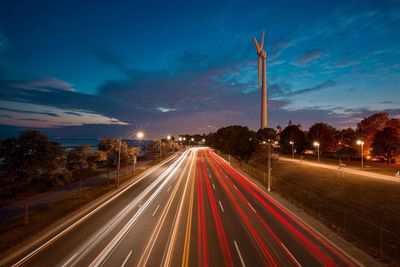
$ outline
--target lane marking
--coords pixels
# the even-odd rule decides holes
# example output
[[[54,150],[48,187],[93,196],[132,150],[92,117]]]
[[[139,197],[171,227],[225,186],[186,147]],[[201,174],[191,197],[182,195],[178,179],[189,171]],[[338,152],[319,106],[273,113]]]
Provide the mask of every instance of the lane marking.
[[[233,187],[234,187],[237,192],[238,190],[238,189],[233,183]]]
[[[246,266],[243,259],[238,246],[236,241],[234,239],[234,244],[240,259],[241,263],[243,267],[247,267]]]
[[[248,201],[247,203],[251,209],[252,209],[254,213],[257,213],[255,209],[253,207]]]
[[[213,183],[212,185],[214,189],[215,191],[216,189],[214,184]]]
[[[167,190],[167,192],[170,190],[171,186],[171,184]]]
[[[74,222],[69,226],[65,229],[47,241],[39,247],[21,259],[13,265],[15,267],[23,265],[23,264],[46,248],[60,238],[69,232],[73,229],[78,225],[83,222],[99,210],[108,204],[138,183],[146,177],[155,171],[168,162],[176,158],[175,156],[160,163],[160,164],[150,168],[148,172],[143,174],[140,176],[130,184],[128,184],[124,187],[121,187],[120,191],[116,193],[113,192],[109,192],[110,198],[106,200],[101,204],[90,211],[80,219]],[[176,160],[178,161],[181,159],[179,158]]]
[[[283,247],[286,251],[291,257],[293,261],[294,260],[296,262],[297,266],[301,267],[302,266],[298,261],[288,249],[281,241],[282,248]]]
[[[132,250],[129,251],[131,252],[129,252],[121,266],[122,267],[124,267],[132,253]]]
[[[175,165],[175,162],[173,167],[166,177],[161,176],[157,179],[162,179],[163,181],[143,205],[135,214],[123,227],[97,256],[90,264],[89,266],[102,266],[103,264],[108,258],[112,252],[115,248],[126,235],[131,228],[147,209],[154,200],[160,193],[170,181],[177,171],[181,166],[185,160],[187,155]],[[143,194],[144,192],[140,193]],[[148,188],[145,189],[148,190]]]
[[[68,266],[71,261],[79,254],[77,253],[75,253],[69,260],[62,265],[62,267],[64,267]]]
[[[158,205],[152,215],[154,218],[154,216],[156,213],[160,205]]]
[[[194,199],[195,182],[196,176],[195,177],[196,172],[196,167],[195,160],[192,164],[194,167],[193,174],[194,174],[192,179],[191,190],[190,194],[189,207],[186,228],[185,239],[184,244],[184,248],[182,260],[182,267],[188,267],[189,265],[190,244],[191,235],[192,215],[193,213]]]
[[[222,205],[220,201],[219,200],[219,204],[221,208],[222,212],[224,212],[223,206]]]

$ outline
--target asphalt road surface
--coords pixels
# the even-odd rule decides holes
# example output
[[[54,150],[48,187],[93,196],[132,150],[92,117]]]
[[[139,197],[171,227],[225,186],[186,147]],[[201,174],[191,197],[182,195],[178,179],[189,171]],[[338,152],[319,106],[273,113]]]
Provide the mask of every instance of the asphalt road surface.
[[[7,264],[17,266],[357,266],[356,262],[352,260],[327,240],[315,233],[289,212],[209,149],[205,148],[192,148],[181,153],[139,177],[136,181],[109,200],[101,204],[78,221],[62,231],[47,242]]]

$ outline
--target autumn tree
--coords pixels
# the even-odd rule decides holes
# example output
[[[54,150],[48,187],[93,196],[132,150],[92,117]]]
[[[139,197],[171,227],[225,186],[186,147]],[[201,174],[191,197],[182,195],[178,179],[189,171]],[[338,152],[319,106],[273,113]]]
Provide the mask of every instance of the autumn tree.
[[[23,194],[24,198],[24,224],[27,225],[29,221],[29,198],[32,191],[62,183],[65,175],[65,153],[60,144],[51,141],[45,136],[38,131],[32,130],[26,130],[16,139],[8,139],[3,141],[1,147],[1,156],[3,159],[1,162],[1,178],[6,185]]]
[[[364,154],[366,155],[370,153],[371,151],[371,145],[374,137],[377,131],[383,130],[386,126],[389,120],[389,116],[387,112],[383,112],[375,114],[363,119],[362,121],[357,124],[357,134],[359,138],[363,139],[364,143]]]
[[[387,161],[389,166],[394,156],[400,155],[400,139],[398,131],[395,128],[387,127],[382,130],[377,131],[373,138],[372,145],[372,154],[375,156],[380,156],[384,157]]]
[[[292,146],[289,142],[293,141],[293,146],[294,150],[298,153],[302,153],[305,149],[306,141],[304,132],[300,130],[299,126],[297,125],[289,125],[285,129],[284,128],[280,134],[280,148],[282,153],[285,154],[291,154],[292,152]]]
[[[313,142],[318,141],[320,145],[320,148],[319,148],[322,153],[331,153],[335,152],[336,148],[335,129],[331,126],[326,123],[320,122],[321,123],[316,123],[311,126],[307,134],[307,141],[311,149]]]

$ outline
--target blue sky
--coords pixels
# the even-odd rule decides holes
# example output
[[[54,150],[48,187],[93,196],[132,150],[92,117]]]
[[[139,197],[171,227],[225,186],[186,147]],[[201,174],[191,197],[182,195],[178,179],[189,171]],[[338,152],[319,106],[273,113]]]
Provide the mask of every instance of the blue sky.
[[[150,137],[181,133],[208,133],[222,126],[241,124],[257,130],[259,123],[260,96],[257,87],[256,53],[252,38],[266,32],[269,127],[286,126],[289,120],[308,127],[315,122],[327,122],[338,128],[353,126],[362,118],[379,111],[387,111],[394,117],[400,117],[400,7],[399,1],[259,1],[250,3],[246,1],[180,1],[5,1],[0,6],[0,127],[2,136],[11,136],[27,128],[38,128],[50,135],[63,136],[97,137],[102,135],[127,136],[139,129],[144,129]]]

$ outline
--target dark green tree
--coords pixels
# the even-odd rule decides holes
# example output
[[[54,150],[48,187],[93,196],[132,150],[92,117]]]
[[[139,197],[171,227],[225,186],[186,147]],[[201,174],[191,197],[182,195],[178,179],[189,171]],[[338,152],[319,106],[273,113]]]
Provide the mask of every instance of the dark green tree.
[[[65,152],[59,144],[51,141],[45,136],[38,131],[32,130],[27,130],[22,133],[18,139],[9,139],[2,142],[1,155],[3,159],[1,163],[1,176],[3,183],[17,192],[21,192],[24,197],[24,223],[26,226],[29,222],[29,198],[32,191],[60,184],[64,182],[65,174]]]
[[[377,131],[373,139],[372,146],[372,154],[375,156],[380,156],[384,157],[387,161],[389,166],[394,156],[400,155],[400,138],[397,130],[391,127],[387,127],[382,130]]]
[[[336,133],[336,137],[337,147],[336,154],[340,157],[338,158],[346,157],[348,162],[349,160],[350,162],[350,158],[358,156],[357,155],[357,149],[356,145],[357,135],[355,131],[351,128],[347,128],[341,130]]]
[[[89,145],[83,145],[72,149],[68,151],[67,156],[67,166],[68,170],[72,173],[73,177],[79,177],[78,198],[80,197],[82,185],[82,175],[86,172],[92,168],[90,160],[90,155],[89,151],[93,150],[91,149],[93,148]]]
[[[289,125],[285,129],[284,128],[280,134],[280,142],[279,142],[281,153],[286,154],[291,154],[292,152],[292,145],[289,143],[292,141],[294,142],[293,146],[296,153],[302,153],[305,149],[306,145],[306,141],[304,132],[300,130],[299,126],[295,125]]]

